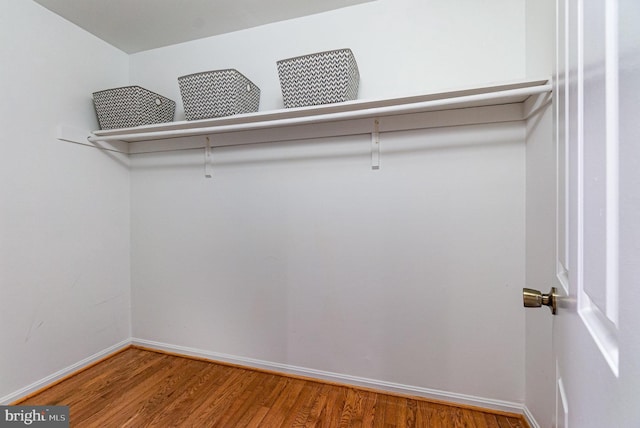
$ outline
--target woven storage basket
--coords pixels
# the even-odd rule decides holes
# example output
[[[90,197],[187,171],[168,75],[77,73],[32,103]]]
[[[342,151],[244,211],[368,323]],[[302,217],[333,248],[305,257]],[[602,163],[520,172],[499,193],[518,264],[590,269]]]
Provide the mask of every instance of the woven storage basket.
[[[207,71],[179,77],[178,80],[185,111],[186,120],[194,120],[233,115],[258,111],[260,99],[260,90],[256,85],[235,69]]]
[[[176,105],[174,101],[138,86],[123,87],[105,90],[93,93],[93,100],[101,129],[125,128],[151,124],[169,122],[173,121]]]
[[[334,103],[357,99],[359,80],[359,71],[354,55],[350,49],[341,49],[310,54],[278,61],[277,66],[285,108]]]

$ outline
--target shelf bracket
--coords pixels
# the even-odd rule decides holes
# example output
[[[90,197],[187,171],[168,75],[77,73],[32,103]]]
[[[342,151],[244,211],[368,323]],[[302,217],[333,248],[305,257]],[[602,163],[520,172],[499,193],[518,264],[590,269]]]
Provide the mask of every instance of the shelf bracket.
[[[380,167],[380,152],[379,129],[379,120],[375,118],[374,123],[374,129],[371,135],[371,142],[372,146],[371,149],[371,154],[372,170],[378,170]]]
[[[107,151],[129,154],[129,147],[127,143],[115,140],[107,142],[103,142],[99,140],[91,141],[92,134],[90,132],[82,129],[60,124],[56,129],[56,137],[58,140],[77,144],[95,148]]]
[[[205,178],[212,178],[213,162],[213,149],[212,149],[209,136],[206,136],[206,142],[204,156]]]

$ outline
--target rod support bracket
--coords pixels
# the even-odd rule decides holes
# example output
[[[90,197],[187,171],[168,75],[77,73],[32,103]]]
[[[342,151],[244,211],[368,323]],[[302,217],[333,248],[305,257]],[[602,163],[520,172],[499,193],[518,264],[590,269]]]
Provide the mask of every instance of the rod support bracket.
[[[211,146],[210,137],[206,135],[206,142],[204,156],[205,178],[212,178],[213,162],[213,150]]]
[[[372,170],[376,170],[380,169],[380,152],[379,129],[379,120],[375,118],[374,123],[373,130],[371,134],[371,166]]]

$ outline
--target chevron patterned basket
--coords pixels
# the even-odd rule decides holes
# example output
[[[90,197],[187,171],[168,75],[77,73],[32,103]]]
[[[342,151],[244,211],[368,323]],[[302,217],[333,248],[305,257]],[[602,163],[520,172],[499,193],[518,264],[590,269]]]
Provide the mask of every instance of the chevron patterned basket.
[[[176,105],[174,101],[139,86],[128,86],[105,90],[93,93],[93,99],[96,112],[101,129],[107,129],[124,128],[173,121]]]
[[[194,120],[233,115],[258,111],[260,98],[260,90],[256,85],[235,69],[227,69],[223,70],[207,71],[179,77],[178,80],[187,120]]]
[[[350,49],[340,49],[310,54],[278,61],[277,66],[284,103],[286,108],[334,103],[357,99],[359,84],[359,71],[354,55]]]

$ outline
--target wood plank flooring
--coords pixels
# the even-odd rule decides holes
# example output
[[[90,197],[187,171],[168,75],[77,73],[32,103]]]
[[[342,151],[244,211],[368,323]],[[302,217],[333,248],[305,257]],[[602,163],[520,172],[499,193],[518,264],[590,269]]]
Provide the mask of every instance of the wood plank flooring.
[[[19,404],[44,405],[69,405],[72,427],[290,427],[349,427],[518,428],[529,428],[519,415],[499,414],[355,388],[331,384],[159,353],[131,347],[27,399]]]

